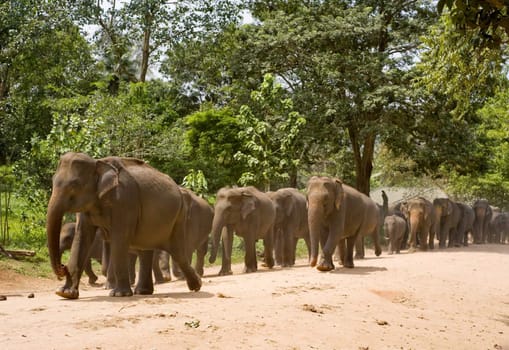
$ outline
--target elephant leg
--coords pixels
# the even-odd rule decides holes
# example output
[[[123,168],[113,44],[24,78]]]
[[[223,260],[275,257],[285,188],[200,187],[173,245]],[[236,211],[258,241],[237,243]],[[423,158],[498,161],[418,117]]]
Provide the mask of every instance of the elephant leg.
[[[170,249],[170,253],[173,263],[176,263],[182,272],[186,280],[189,290],[194,291],[200,291],[202,283],[201,279],[189,263],[184,252],[175,247],[173,244]]]
[[[395,247],[395,243],[393,243],[394,240],[391,236],[388,240],[387,253],[390,255],[392,255],[394,250],[395,250],[394,247]]]
[[[102,259],[101,262],[101,269],[102,275],[106,277],[108,276],[108,272],[110,257],[110,252],[111,254],[109,242],[105,241],[103,241]],[[107,283],[109,282],[108,280]]]
[[[264,266],[269,268],[273,268],[274,264],[273,250],[273,231],[271,227],[268,232],[266,232],[263,240],[264,246]],[[283,246],[283,252],[288,249],[286,246]],[[255,263],[256,261],[256,246],[255,248]],[[282,256],[285,257],[285,255]]]
[[[428,249],[428,229],[424,229],[420,231],[419,231],[418,235],[420,244],[419,245],[419,249],[422,251],[427,251]]]
[[[346,239],[346,246],[344,260],[343,266],[347,268],[353,268],[354,266],[354,262],[353,253],[354,249],[357,239],[357,235],[355,235],[347,238]]]
[[[254,234],[252,234],[248,233],[244,238],[245,252],[245,257],[244,261],[245,263],[244,272],[247,273],[256,272],[257,270],[256,246],[256,241],[254,238]]]
[[[340,239],[338,243],[333,246],[335,248],[328,250],[326,249],[327,245],[323,243],[322,254],[322,259],[320,263],[317,267],[318,270],[324,272],[330,271],[335,269],[332,256],[336,247],[339,247],[342,262],[343,260],[343,256],[341,255],[344,251],[344,239]],[[323,241],[323,237],[322,235],[322,239]],[[353,250],[352,253],[353,255]]]
[[[355,243],[355,258],[358,259],[362,259],[365,257],[364,242],[364,237],[360,235],[359,234]]]
[[[75,235],[71,249],[71,253],[68,265],[68,272],[66,275],[66,283],[56,291],[56,294],[67,299],[75,299],[79,298],[79,283],[87,260],[89,260],[90,250],[95,234],[95,227],[82,223],[78,218],[76,228]]]
[[[205,240],[198,248],[196,251],[195,271],[199,276],[203,276],[204,274],[204,266],[205,256],[207,252],[208,246],[208,240]]]
[[[153,254],[152,263],[152,269],[154,277],[154,283],[157,284],[161,284],[166,282],[166,280],[165,280],[159,263],[160,259],[160,255],[162,251],[157,249],[158,250],[154,250]]]
[[[296,255],[297,246],[299,238],[297,237],[291,237],[290,248],[290,253],[289,260],[290,266],[294,266],[295,265]]]
[[[158,264],[161,270],[163,276],[163,280],[166,282],[171,281],[170,262],[170,256],[168,252],[164,250],[158,250],[159,254],[158,255]]]
[[[175,277],[175,278],[179,279],[183,279],[184,277],[183,273],[182,272],[179,267],[178,263],[176,263],[172,257],[171,259],[171,268],[172,272]]]
[[[340,251],[340,245],[338,244],[335,249],[333,261],[337,261],[341,264],[343,263]]]
[[[221,269],[219,273],[220,276],[233,274],[231,267],[231,260],[233,244],[233,230],[229,228],[225,228],[222,233],[222,264]]]
[[[127,296],[132,296],[133,294],[131,287],[129,275],[129,257],[127,240],[123,237],[112,236],[110,243],[111,252],[110,257],[110,265],[113,271],[115,279],[114,288],[110,292],[110,296],[120,297]]]
[[[128,258],[129,264],[128,262],[129,281],[131,286],[135,284],[136,278],[136,262],[138,258],[138,254],[136,253],[129,253]]]
[[[382,249],[380,243],[379,235],[379,231],[378,227],[376,227],[371,235],[372,236],[375,249],[375,256],[380,256],[382,252]]]
[[[283,255],[284,250],[283,239],[283,231],[282,229],[278,229],[274,231],[274,241],[275,261],[276,265],[278,265],[282,266],[283,265],[284,257],[284,253]]]
[[[92,268],[92,261],[90,257],[86,260],[85,264],[84,269],[89,279],[88,278],[88,283],[93,286],[98,279],[98,277],[94,272]]]
[[[138,281],[134,290],[134,294],[143,295],[149,295],[153,294],[154,289],[152,275],[152,269],[154,258],[154,250],[143,250],[138,252],[139,262],[139,272]]]

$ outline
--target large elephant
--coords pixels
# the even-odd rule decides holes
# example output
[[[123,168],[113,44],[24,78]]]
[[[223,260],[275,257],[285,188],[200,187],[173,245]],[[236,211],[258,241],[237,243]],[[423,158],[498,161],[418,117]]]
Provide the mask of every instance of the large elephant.
[[[211,234],[213,243],[209,260],[212,264],[215,261],[223,227],[227,227],[227,232],[222,235],[223,239],[223,262],[220,275],[231,274],[231,260],[225,260],[226,251],[229,246],[229,254],[231,254],[231,248],[233,232],[244,239],[245,255],[245,265],[244,272],[257,272],[256,243],[258,239],[264,239],[264,248],[265,266],[271,268],[274,266],[273,249],[273,230],[276,214],[276,210],[274,204],[268,195],[251,186],[248,187],[222,188],[217,193]]]
[[[447,247],[457,246],[461,245],[457,236],[458,228],[461,218],[461,211],[456,203],[448,198],[434,198],[433,205],[435,212],[435,232],[439,241],[439,248],[446,248],[446,241],[448,241]],[[433,243],[430,237],[430,247]]]
[[[489,224],[493,215],[492,210],[487,200],[483,199],[478,199],[480,200],[476,200],[472,206],[475,214],[474,227],[474,243],[476,244],[487,243],[489,232]]]
[[[435,218],[433,204],[423,197],[416,197],[401,203],[400,210],[404,214],[409,226],[409,252],[414,252],[417,247],[417,236],[419,239],[419,246],[420,250],[425,251],[428,249],[428,237],[429,239],[429,245],[432,250],[434,246],[433,243],[433,226],[435,223]]]
[[[407,227],[407,223],[405,219],[400,216],[393,214],[394,215],[389,215],[384,218],[384,234],[387,240],[388,244],[388,254],[392,254],[395,252],[399,254],[402,244],[402,242],[405,236],[405,232],[408,231]]]
[[[461,214],[461,218],[460,222],[458,226],[457,233],[458,243],[468,247],[469,232],[473,237],[473,229],[474,225],[475,215],[474,211],[470,205],[460,202],[456,202],[457,206],[460,208]]]
[[[52,194],[48,205],[46,229],[51,266],[58,277],[66,277],[66,282],[56,293],[62,297],[74,299],[79,297],[79,282],[89,250],[97,229],[101,229],[111,248],[110,256],[111,260],[110,265],[115,277],[114,289],[110,292],[110,296],[131,296],[133,292],[130,286],[128,267],[128,253],[130,248],[139,251],[140,264],[138,281],[135,290],[135,294],[153,294],[152,268],[153,249],[166,249],[178,263],[185,276],[190,290],[198,291],[201,287],[201,279],[189,264],[185,254],[184,225],[186,212],[179,188],[171,178],[151,167],[141,160],[130,158],[109,157],[97,160],[85,154],[70,152],[62,156],[53,178]],[[59,253],[59,234],[64,213],[76,213],[76,234],[72,247],[68,266],[62,265]]]
[[[295,258],[297,242],[300,238],[305,240],[308,250],[308,257],[309,259],[310,247],[309,230],[308,226],[307,211],[306,196],[294,188],[282,188],[274,192],[268,192],[267,195],[273,200],[276,210],[276,216],[274,228],[274,238],[275,256],[276,264],[286,267],[295,265]]]
[[[319,271],[329,271],[335,269],[332,257],[336,246],[340,244],[340,258],[344,267],[353,268],[353,250],[357,236],[371,234],[378,230],[378,209],[376,203],[367,196],[349,186],[343,184],[341,180],[333,178],[313,176],[309,179],[307,184],[308,218],[311,246],[311,255],[310,266],[316,266]],[[317,267],[319,241],[322,248],[322,260]]]
[[[211,231],[214,214],[214,210],[205,199],[198,196],[191,190],[184,188],[180,188],[181,193],[185,203],[187,215],[185,221],[185,247],[187,260],[191,264],[194,252],[196,252],[196,258],[194,268],[199,275],[203,277],[204,269],[204,258],[208,249],[208,239]],[[171,279],[170,268],[170,255],[165,251],[158,251],[159,264],[161,268],[160,270],[154,270],[154,274],[159,277],[167,280]],[[172,263],[172,268],[174,276],[179,278],[183,275],[176,264]]]

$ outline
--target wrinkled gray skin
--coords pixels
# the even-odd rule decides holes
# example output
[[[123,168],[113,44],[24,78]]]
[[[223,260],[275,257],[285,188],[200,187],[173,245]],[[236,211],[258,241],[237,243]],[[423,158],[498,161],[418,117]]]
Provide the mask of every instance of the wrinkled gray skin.
[[[130,286],[128,267],[128,253],[130,248],[139,251],[140,269],[138,281],[134,292],[138,294],[153,294],[152,268],[153,249],[163,249],[169,251],[180,266],[184,273],[190,290],[199,290],[201,286],[201,279],[187,262],[185,254],[184,225],[185,212],[182,196],[178,187],[170,177],[159,172],[139,159],[112,157],[96,160],[85,154],[69,152],[62,156],[53,178],[52,194],[48,205],[46,229],[48,238],[48,247],[51,265],[57,277],[66,277],[66,282],[56,293],[62,297],[74,299],[79,297],[79,281],[97,229],[101,229],[111,248],[110,265],[115,277],[115,288],[110,292],[110,296],[131,296],[133,292]],[[64,213],[76,213],[76,231],[68,266],[61,265],[59,243],[59,236]]]
[[[231,243],[233,232],[243,238],[245,250],[245,264],[244,273],[253,272],[257,271],[256,242],[259,238],[264,240],[264,248],[265,266],[271,268],[274,266],[273,249],[273,230],[276,214],[276,209],[271,199],[265,194],[253,187],[248,187],[228,188],[228,187],[220,189],[217,194],[211,235],[213,242],[209,260],[212,264],[215,261],[221,235],[223,239],[223,249],[230,249],[230,255],[225,260],[223,254],[223,263],[219,275],[231,274]],[[224,226],[227,228],[227,233],[222,234]],[[225,239],[230,241],[225,243]]]
[[[376,203],[367,196],[349,186],[343,184],[341,180],[328,177],[313,176],[308,180],[307,189],[308,211],[308,220],[310,232],[311,248],[311,257],[310,266],[316,266],[319,271],[329,271],[335,269],[332,256],[337,245],[340,244],[340,258],[344,267],[354,268],[353,255],[354,246],[358,235],[372,234],[378,227],[378,209]],[[322,260],[317,266],[319,241],[322,249]]]
[[[462,243],[457,235],[458,231],[458,227],[461,219],[461,211],[455,202],[447,198],[436,198],[433,202],[435,213],[435,232],[439,241],[439,248],[446,248],[446,242],[448,247],[452,247],[454,246],[459,247]],[[431,237],[430,240],[430,249],[431,245]]]
[[[211,231],[214,214],[214,210],[205,199],[198,196],[190,190],[185,188],[180,188],[187,210],[187,214],[185,224],[185,245],[187,261],[191,264],[193,253],[196,252],[196,259],[194,268],[198,275],[203,276],[204,270],[204,258],[208,249],[208,239]],[[158,251],[159,265],[162,269],[154,270],[154,274],[157,278],[165,280],[171,280],[169,262],[170,258],[168,253],[164,251]],[[182,273],[174,261],[171,265],[174,276],[178,278],[182,278]]]
[[[467,204],[458,202],[456,203],[459,208],[461,212],[461,218],[460,222],[458,226],[457,233],[458,243],[468,247],[469,233],[473,236],[473,231],[475,216],[474,210]]]
[[[401,212],[404,214],[409,226],[409,245],[408,252],[414,252],[417,248],[417,237],[419,237],[419,246],[420,250],[425,251],[428,249],[428,238],[431,250],[434,246],[433,243],[433,225],[435,225],[435,218],[433,204],[423,197],[416,197],[401,203],[400,208]]]
[[[393,254],[394,252],[399,254],[405,234],[407,230],[407,223],[405,219],[397,215],[393,214],[385,217],[384,222],[384,233],[388,243],[388,254]]]
[[[103,240],[101,236],[100,232],[97,232],[94,239],[90,249],[90,253],[85,263],[84,270],[88,277],[88,283],[93,286],[98,279],[98,276],[94,272],[92,268],[92,264],[91,259],[95,259],[97,262],[102,263],[103,245]],[[73,222],[64,224],[60,232],[60,257],[66,250],[70,250],[74,239],[75,233],[76,224]]]
[[[474,244],[480,244],[487,243],[489,234],[489,224],[493,215],[492,210],[487,200],[481,199],[475,201],[472,207],[474,211],[475,215],[474,226]]]
[[[509,243],[509,212],[500,212],[492,221],[491,226],[491,230],[493,238],[491,243],[503,243],[501,244]]]
[[[308,250],[308,257],[309,259],[310,247],[309,231],[307,217],[306,196],[301,193],[295,188],[283,188],[273,192],[266,193],[274,203],[276,210],[276,216],[274,230],[274,238],[275,256],[276,264],[284,267],[293,266],[295,263],[295,258],[297,242],[300,238],[305,240]]]
[[[406,221],[405,215],[401,212],[401,206],[403,202],[398,202],[389,206],[388,215],[395,215],[399,216],[405,220]],[[405,232],[404,237],[402,241],[400,249],[402,250],[407,249],[407,246],[409,238],[409,226],[407,221],[407,228]]]
[[[363,259],[365,256],[365,248],[364,237],[370,236],[375,247],[375,255],[380,256],[382,252],[380,242],[380,232],[383,226],[384,218],[383,208],[377,204],[377,209],[378,211],[377,216],[378,222],[376,231],[370,233],[366,233],[358,236],[355,245],[355,259]],[[335,251],[339,253],[339,244]]]

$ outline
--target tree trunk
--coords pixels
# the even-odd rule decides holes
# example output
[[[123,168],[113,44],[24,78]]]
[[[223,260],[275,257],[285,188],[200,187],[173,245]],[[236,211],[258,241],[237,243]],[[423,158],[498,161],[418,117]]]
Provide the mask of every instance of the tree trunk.
[[[145,82],[148,69],[148,64],[150,52],[150,42],[151,32],[149,28],[146,28],[144,32],[144,37],[143,41],[142,54],[141,68],[139,81],[141,82]]]
[[[348,129],[352,147],[354,155],[356,175],[356,189],[361,192],[369,196],[370,190],[370,180],[373,168],[374,147],[375,145],[376,135],[372,133],[367,134],[364,140],[362,140],[362,146],[360,143],[358,132],[352,124]]]

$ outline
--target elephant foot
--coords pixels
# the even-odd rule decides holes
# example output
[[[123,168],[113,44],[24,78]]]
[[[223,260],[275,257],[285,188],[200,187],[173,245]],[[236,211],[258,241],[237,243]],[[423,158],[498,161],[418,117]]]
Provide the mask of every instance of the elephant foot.
[[[361,260],[359,259],[364,259],[365,256],[362,254],[355,254],[355,257],[353,258],[357,259]]]
[[[132,296],[133,294],[131,288],[123,289],[119,288],[115,288],[110,291],[109,296],[114,297],[123,297]]]
[[[381,248],[377,248],[376,250],[375,248],[375,254],[377,257],[381,255],[382,253],[382,252]]]
[[[152,295],[154,291],[153,288],[143,287],[136,287],[134,291],[134,294],[137,295]]]
[[[315,267],[317,264],[317,258],[312,258],[311,260],[310,258],[309,264],[311,267]]]
[[[262,265],[264,267],[268,267],[266,268],[272,269],[274,266],[274,261],[270,261],[268,262],[263,262]]]
[[[415,253],[416,252],[416,248],[415,247],[411,247],[409,248],[408,249],[408,253]]]
[[[387,253],[388,255],[392,255],[394,253],[392,251],[388,251]]]
[[[354,268],[354,264],[353,261],[347,261],[349,262],[345,262],[343,265],[343,267],[348,268]]]
[[[68,288],[64,286],[56,290],[55,293],[56,294],[64,298],[69,299],[78,299],[79,297],[79,290],[74,288]]]
[[[197,276],[195,277],[197,278],[191,278],[187,279],[187,284],[190,291],[194,291],[197,292],[201,289],[202,283],[201,278]]]
[[[251,267],[245,266],[243,272],[246,273],[250,273],[257,272],[257,267]]]
[[[219,271],[218,276],[223,276],[232,275],[233,273],[231,269],[232,268],[223,268]]]
[[[335,269],[335,267],[331,260],[329,262],[324,259],[321,262],[317,267],[318,270],[324,272],[330,271]]]

